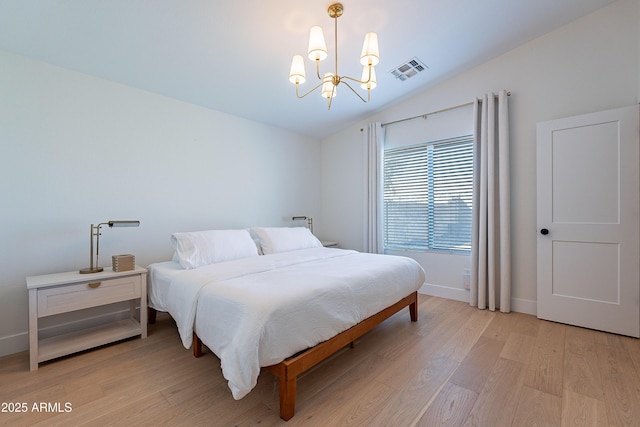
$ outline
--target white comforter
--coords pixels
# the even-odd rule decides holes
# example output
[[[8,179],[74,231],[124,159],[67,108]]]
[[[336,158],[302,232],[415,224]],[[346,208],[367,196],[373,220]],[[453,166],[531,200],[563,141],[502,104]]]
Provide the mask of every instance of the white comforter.
[[[171,280],[168,296],[168,310],[176,322],[184,347],[190,348],[194,329],[202,341],[220,358],[223,372],[235,399],[241,399],[256,385],[261,366],[276,364],[295,353],[313,346],[334,336],[418,290],[424,281],[424,272],[417,262],[409,258],[386,255],[377,255],[337,249],[314,248],[291,252],[254,257],[221,263],[182,272]]]

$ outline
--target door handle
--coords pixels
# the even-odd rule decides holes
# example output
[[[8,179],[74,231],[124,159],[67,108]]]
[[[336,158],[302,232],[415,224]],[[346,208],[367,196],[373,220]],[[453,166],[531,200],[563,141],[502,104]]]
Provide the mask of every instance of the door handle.
[[[541,234],[546,236],[547,235],[549,234],[549,230],[545,228],[542,228],[540,231]]]

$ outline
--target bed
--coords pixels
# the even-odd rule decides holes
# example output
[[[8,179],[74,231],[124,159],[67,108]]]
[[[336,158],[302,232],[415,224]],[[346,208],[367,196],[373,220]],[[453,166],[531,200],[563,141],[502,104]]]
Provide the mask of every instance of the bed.
[[[289,420],[294,414],[297,376],[356,339],[387,318],[408,306],[412,321],[417,321],[417,291],[424,282],[424,271],[414,260],[404,257],[361,253],[349,250],[326,248],[305,228],[276,227],[245,230],[210,230],[205,232],[173,233],[172,238],[175,254],[172,261],[149,265],[149,308],[167,312],[175,319],[182,343],[185,348],[193,347],[195,356],[200,356],[202,343],[220,358],[223,374],[235,399],[242,399],[256,384],[262,367],[278,376],[281,419]]]

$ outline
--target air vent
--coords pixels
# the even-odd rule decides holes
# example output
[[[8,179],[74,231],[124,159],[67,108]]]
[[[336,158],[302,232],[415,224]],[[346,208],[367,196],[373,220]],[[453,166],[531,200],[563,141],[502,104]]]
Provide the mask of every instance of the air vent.
[[[390,73],[398,79],[404,81],[429,68],[418,59],[414,57],[390,71]]]

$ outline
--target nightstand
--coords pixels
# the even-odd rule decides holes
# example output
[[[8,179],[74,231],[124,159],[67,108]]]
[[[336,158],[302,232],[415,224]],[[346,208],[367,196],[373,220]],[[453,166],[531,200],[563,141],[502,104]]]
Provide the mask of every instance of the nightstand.
[[[115,272],[110,268],[105,268],[103,272],[81,275],[78,271],[26,277],[29,296],[29,328],[30,370],[37,370],[38,363],[98,346],[138,335],[145,339],[147,335],[147,310],[146,269],[137,266],[131,271]],[[130,318],[43,339],[38,338],[38,319],[92,307],[96,307],[123,301],[130,301]],[[139,319],[135,317],[137,302],[140,306]]]
[[[321,240],[322,245],[325,247],[334,248],[338,248],[338,242],[333,241]]]

